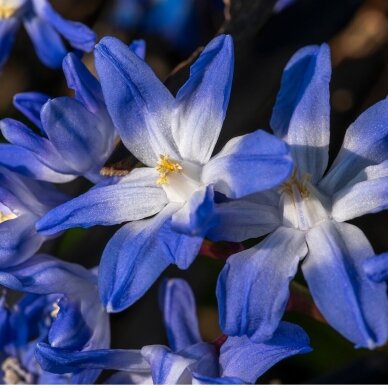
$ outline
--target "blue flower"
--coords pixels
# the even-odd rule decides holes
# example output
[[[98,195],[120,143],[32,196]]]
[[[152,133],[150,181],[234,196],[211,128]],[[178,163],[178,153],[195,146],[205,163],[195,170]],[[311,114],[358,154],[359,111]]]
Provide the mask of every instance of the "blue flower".
[[[105,350],[85,352],[67,352],[58,349],[54,351],[43,344],[37,346],[37,353],[43,367],[48,371],[56,373],[68,373],[79,367],[93,367],[105,364],[105,369],[115,369],[128,373],[120,378],[120,383],[165,384],[231,384],[254,383],[258,377],[275,364],[286,357],[310,351],[309,340],[304,331],[296,325],[284,322],[280,326],[273,338],[262,344],[253,343],[248,337],[231,337],[224,339],[224,343],[220,347],[214,343],[207,343],[203,341],[199,333],[194,296],[188,284],[180,279],[172,279],[165,282],[162,292],[162,308],[170,347],[159,345],[144,346],[140,352],[135,350]]]
[[[0,145],[0,163],[10,169],[35,179],[58,183],[70,181],[79,176],[83,176],[96,183],[103,178],[100,174],[100,170],[111,154],[118,140],[118,135],[110,118],[105,104],[100,84],[97,80],[88,70],[78,57],[71,53],[64,58],[63,67],[68,86],[75,90],[75,98],[61,97],[49,100],[48,96],[38,93],[25,93],[17,94],[14,98],[14,105],[20,111],[39,128],[40,134],[36,133],[22,123],[12,119],[4,119],[0,121],[0,128],[4,137],[12,144]],[[136,41],[129,47],[144,58],[145,46],[143,41]]]
[[[227,143],[221,152],[211,157],[223,123],[229,99],[233,72],[233,44],[230,36],[222,35],[211,41],[191,68],[190,79],[182,86],[175,99],[148,66],[124,44],[113,38],[105,38],[96,46],[96,65],[108,110],[124,144],[146,167],[137,169],[114,184],[97,187],[47,214],[37,225],[40,233],[51,234],[72,227],[89,227],[96,224],[109,225],[130,221],[140,221],[125,224],[114,236],[107,245],[101,261],[100,284],[102,299],[109,311],[121,311],[140,298],[166,267],[173,262],[184,270],[192,263],[207,231],[216,221],[213,217],[214,192],[218,191],[232,198],[236,198],[276,186],[290,175],[292,168],[288,147],[281,140],[261,130],[233,139]]]
[[[63,42],[62,37],[68,41],[73,48],[83,51],[89,52],[93,50],[96,36],[95,33],[82,23],[65,20],[55,11],[47,0],[2,0],[0,4],[0,68],[4,65],[10,53],[16,33],[22,22],[33,43],[37,54],[41,61],[47,66],[53,68],[60,68],[63,59],[67,52]]]
[[[341,150],[327,173],[330,129],[329,85],[331,70],[329,47],[325,45],[306,47],[297,52],[286,66],[271,122],[274,133],[289,144],[295,165],[293,176],[278,189],[221,205],[216,212],[221,219],[220,226],[208,234],[215,239],[239,241],[273,232],[258,245],[230,257],[220,275],[217,289],[222,329],[229,335],[248,335],[259,341],[271,336],[283,315],[289,296],[289,283],[294,277],[302,260],[301,268],[316,305],[330,325],[359,347],[372,348],[387,342],[388,310],[385,285],[372,283],[362,269],[362,262],[373,254],[373,249],[361,230],[345,221],[387,208],[388,200],[388,140],[388,100],[381,101],[364,112],[347,130]]]
[[[36,221],[52,208],[64,202],[68,197],[56,191],[51,185],[34,181],[28,178],[25,178],[0,167],[0,270],[23,262],[31,257],[40,247],[47,238],[37,233],[35,226]]]
[[[41,369],[34,356],[36,344],[47,336],[49,328],[53,318],[50,315],[53,303],[55,303],[55,295],[51,296],[42,296],[30,294],[21,298],[11,309],[7,306],[4,295],[0,300],[0,361],[1,365],[0,380],[2,384],[64,384],[70,381],[67,375],[56,375],[46,372]]]
[[[36,374],[36,362],[33,358],[33,353],[37,342],[47,341],[50,348],[68,351],[84,351],[110,347],[110,331],[109,318],[99,301],[96,275],[91,271],[85,269],[79,265],[67,263],[46,255],[36,255],[26,263],[10,268],[5,272],[0,272],[0,284],[15,290],[41,295],[37,300],[41,308],[40,312],[34,312],[35,325],[44,327],[44,330],[35,335],[36,330],[24,336],[23,345],[28,345],[30,364],[26,363],[23,358],[18,358],[18,352],[10,355],[30,373]],[[102,369],[84,369],[80,367],[72,375],[70,380],[72,384],[94,383]],[[21,323],[17,320],[16,333],[23,334],[24,327],[28,330],[33,330],[33,322]],[[19,336],[12,342],[17,347]],[[26,305],[27,313],[30,314],[31,306]],[[14,337],[6,334],[7,342]],[[29,369],[29,364],[34,366],[34,371]],[[44,373],[40,378],[45,378]],[[31,295],[26,298],[33,298]]]

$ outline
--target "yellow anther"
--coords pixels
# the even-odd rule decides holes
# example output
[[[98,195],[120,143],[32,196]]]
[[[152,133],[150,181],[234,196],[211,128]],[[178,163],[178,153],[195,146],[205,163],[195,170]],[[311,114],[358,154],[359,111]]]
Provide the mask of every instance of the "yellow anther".
[[[12,17],[16,12],[18,8],[14,6],[6,5],[0,5],[0,19],[7,19]]]
[[[12,212],[8,214],[5,214],[0,211],[0,224],[6,221],[11,220],[17,218],[17,216],[13,213]]]
[[[53,303],[53,309],[50,314],[53,319],[57,318],[57,316],[60,310],[60,308],[57,302],[55,303]]]
[[[169,183],[168,180],[168,175],[172,173],[182,172],[182,166],[174,160],[170,159],[169,156],[165,155],[160,155],[160,158],[157,164],[156,169],[158,171],[159,175],[157,182],[158,185],[164,185]]]
[[[298,181],[297,174],[297,170],[294,170],[292,175],[287,182],[283,183],[280,187],[280,192],[286,192],[290,194],[293,192],[292,187],[295,186],[297,187],[303,199],[308,197],[310,193],[308,189],[307,184],[310,180],[311,178],[311,174],[305,173],[300,181],[299,179]]]
[[[20,364],[19,360],[14,357],[7,357],[0,367],[3,372],[3,382],[8,385],[31,384],[33,383],[33,376],[24,369]]]

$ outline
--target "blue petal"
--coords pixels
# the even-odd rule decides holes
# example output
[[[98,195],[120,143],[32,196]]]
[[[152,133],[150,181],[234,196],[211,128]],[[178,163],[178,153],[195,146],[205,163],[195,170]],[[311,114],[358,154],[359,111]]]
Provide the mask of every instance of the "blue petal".
[[[43,108],[41,112],[41,116],[42,124],[49,139],[61,157],[65,164],[81,175],[89,172],[94,169],[99,169],[108,156],[107,154],[104,124],[99,117],[90,112],[77,100],[67,97],[60,97],[49,101]]]
[[[231,256],[228,260],[219,277],[217,287],[217,297],[219,305],[220,324],[223,332],[228,335],[236,336],[249,335],[256,343],[269,339],[277,328],[284,313],[289,296],[289,284],[297,272],[299,262],[307,253],[304,233],[288,228],[280,227],[263,241],[253,248]]]
[[[79,58],[79,57],[72,53],[66,55],[63,61],[63,69],[66,79],[68,87],[75,91],[75,97],[84,104],[92,113],[97,113],[101,107],[105,105],[101,87],[97,80],[90,72]]]
[[[63,293],[71,295],[76,295],[85,291],[86,286],[95,284],[96,280],[93,274],[84,268],[78,265],[58,260],[48,255],[41,254],[35,256],[23,264],[8,268],[6,271],[0,273],[0,283],[4,286],[15,290],[32,293],[41,294],[48,294]]]
[[[383,254],[377,255],[367,259],[363,264],[364,271],[371,280],[378,283],[388,280],[388,252]]]
[[[17,146],[23,147],[27,150],[32,152],[36,155],[37,159],[50,168],[55,172],[66,174],[70,174],[75,172],[63,162],[63,159],[51,142],[44,137],[38,135],[25,125],[13,119],[5,119],[0,121],[0,128],[4,137],[11,143]],[[26,166],[27,170],[30,166]]]
[[[181,155],[185,159],[205,164],[210,159],[216,143],[225,117],[230,95],[233,75],[234,56],[233,51],[233,42],[230,35],[220,35],[209,43],[190,69],[190,77],[177,93],[176,100],[176,114],[173,126],[173,134]]]
[[[69,174],[65,174],[57,172],[52,169],[39,160],[38,155],[22,147],[10,144],[0,144],[0,165],[4,166],[11,170],[27,177],[45,181],[47,182],[60,183],[68,182],[75,179],[76,176]]]
[[[108,243],[102,257],[99,272],[99,285],[102,302],[110,312],[118,312],[130,306],[144,294],[169,264],[176,263],[181,266],[187,266],[195,259],[203,239],[186,236],[175,232],[171,229],[170,216],[176,210],[169,205],[156,216],[150,219],[128,223],[119,230]]]
[[[3,270],[11,266],[13,266],[23,262],[28,259],[37,252],[45,240],[43,236],[37,234],[34,224],[38,218],[36,215],[30,214],[24,214],[12,220],[6,221],[0,224],[0,268]]]
[[[70,42],[71,46],[80,50],[88,52],[92,52],[96,39],[96,34],[85,25],[79,22],[69,21],[61,17],[52,7],[48,1],[36,0],[32,0],[35,11],[44,22],[52,26],[63,36]]]
[[[142,348],[142,354],[151,366],[152,376],[154,384],[191,384],[192,380],[192,372],[197,372],[202,374],[203,370],[198,364],[203,360],[205,360],[205,373],[208,369],[213,370],[209,364],[213,364],[216,358],[214,348],[211,344],[201,343],[193,346],[187,349],[187,352],[173,353],[167,346],[157,345],[146,346]]]
[[[265,198],[261,201],[253,201],[253,195],[243,199],[217,204],[215,208],[215,216],[219,220],[218,224],[208,231],[207,237],[214,241],[222,241],[241,242],[248,239],[260,237],[273,231],[280,225],[280,216],[278,204],[274,205],[273,204],[264,202]],[[255,195],[257,199],[264,197],[260,193]],[[276,191],[272,195],[277,196]]]
[[[215,225],[217,221],[214,216],[214,192],[212,186],[207,186],[199,190],[197,190],[185,204],[185,205],[172,216],[172,226],[175,231],[192,236],[205,236],[209,228]]]
[[[59,307],[59,311],[50,328],[48,339],[51,346],[71,350],[81,350],[88,341],[92,335],[91,330],[85,321],[80,309],[80,305],[77,301],[71,300],[63,296],[57,303]]]
[[[31,15],[24,19],[24,25],[34,45],[36,53],[42,62],[47,66],[53,68],[61,68],[63,58],[66,54],[66,50],[59,35],[49,24],[38,17],[33,15]]]
[[[46,344],[42,343],[38,343],[36,349],[36,356],[38,361],[44,370],[59,374],[76,372],[82,369],[109,369],[125,371],[131,371],[146,373],[149,371],[149,365],[143,358],[138,350],[117,350],[105,349],[90,351],[72,351],[64,349],[53,348]]]
[[[173,96],[156,76],[147,64],[142,60],[125,44],[114,38],[106,37],[97,45],[95,50],[96,66],[109,112],[124,144],[134,155],[146,165],[154,167],[162,153],[176,159],[178,154],[171,132],[171,118],[174,100]]]
[[[164,316],[164,324],[166,328],[169,345],[173,351],[178,351],[196,343],[202,342],[199,332],[194,295],[188,283],[182,279],[169,279],[164,282],[161,291],[161,303]]]
[[[49,100],[49,96],[45,94],[41,93],[33,92],[26,92],[24,93],[19,93],[14,96],[13,101],[14,106],[22,113],[34,124],[42,131],[43,131],[40,118],[40,112],[44,104]]]
[[[291,147],[292,155],[300,176],[306,173],[312,174],[312,183],[319,181],[326,169],[328,161],[328,151],[330,132],[330,123],[329,84],[331,76],[330,50],[327,44],[319,46],[308,46],[301,49],[292,57],[284,70],[281,87],[273,112],[271,120],[271,126],[277,136],[284,139]]]
[[[121,180],[119,183],[105,186],[97,187],[78,197],[54,209],[46,214],[37,224],[37,230],[41,233],[51,235],[63,230],[74,227],[81,227],[86,228],[96,225],[110,225],[119,224],[126,221],[136,220],[151,216],[159,212],[167,204],[167,199],[163,189],[156,186],[156,172],[154,169],[142,168],[133,171],[129,176]]]
[[[140,39],[138,40],[134,40],[129,46],[132,51],[140,58],[144,60],[145,59],[146,51],[146,44],[144,40]]]
[[[270,340],[262,343],[254,343],[247,336],[239,337],[229,337],[222,346],[220,352],[220,363],[222,372],[221,376],[231,376],[236,377],[248,383],[254,384],[260,376],[278,362],[287,357],[311,351],[309,344],[309,338],[302,328],[296,325],[285,322],[281,322],[278,329]]]
[[[372,348],[385,343],[388,335],[388,303],[385,284],[376,284],[369,280],[362,267],[363,261],[373,255],[373,250],[365,236],[358,228],[350,224],[327,221],[312,229],[307,234],[307,243],[309,247],[309,253],[302,267],[303,272],[311,293],[317,306],[330,325],[358,347]]]
[[[234,138],[227,143],[221,152],[212,158],[204,167],[202,175],[203,182],[214,185],[214,190],[222,193],[231,198],[239,198],[244,196],[276,187],[286,179],[291,173],[293,168],[293,164],[289,154],[289,150],[286,144],[272,135],[260,130],[250,134]]]
[[[381,163],[387,159],[388,155],[388,98],[375,104],[359,116],[353,124],[351,124],[347,131],[340,151],[332,166],[320,184],[320,187],[329,194],[334,194],[342,188],[363,169],[368,166]]]
[[[370,166],[361,171],[349,184],[335,194],[333,198],[332,213],[333,218],[337,221],[344,221],[359,217],[365,214],[374,213],[387,209],[388,205],[388,159],[381,164]]]
[[[210,377],[199,374],[194,372],[193,375],[193,382],[194,384],[203,385],[219,385],[223,384],[228,385],[244,385],[245,383],[244,381],[236,377]]]
[[[5,19],[0,20],[0,70],[8,58],[13,45],[16,33],[20,25],[19,19],[15,18],[11,18]]]

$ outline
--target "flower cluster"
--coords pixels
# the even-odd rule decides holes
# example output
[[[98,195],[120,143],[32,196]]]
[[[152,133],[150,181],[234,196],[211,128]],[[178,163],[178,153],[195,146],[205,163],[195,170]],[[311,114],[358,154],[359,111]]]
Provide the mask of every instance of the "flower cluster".
[[[0,285],[26,294],[13,305],[4,294],[0,300],[1,379],[5,383],[94,383],[103,369],[115,370],[109,383],[204,384],[254,383],[260,375],[283,358],[310,351],[308,336],[301,327],[282,320],[290,297],[290,284],[300,267],[314,301],[327,323],[358,347],[372,348],[385,344],[388,336],[387,254],[376,255],[362,231],[346,221],[388,208],[388,99],[382,100],[365,111],[347,130],[340,152],[328,169],[330,128],[329,88],[331,73],[330,51],[328,45],[302,47],[286,65],[271,120],[272,132],[259,129],[228,141],[218,153],[214,152],[227,112],[234,71],[234,49],[231,35],[218,35],[204,49],[191,66],[188,79],[174,96],[145,62],[145,43],[137,40],[129,46],[114,37],[104,37],[93,49],[98,80],[75,53],[67,54],[58,34],[63,35],[77,50],[90,51],[94,44],[94,33],[80,23],[68,22],[56,13],[46,0],[0,0],[0,65],[7,59],[16,29],[22,20],[43,63],[56,68],[62,63],[67,84],[75,96],[51,98],[41,93],[22,93],[14,96],[14,106],[30,120],[36,131],[13,119],[1,119],[0,130],[8,143],[0,145]],[[212,241],[242,242],[266,236],[248,249],[230,255],[219,275],[216,292],[222,336],[210,343],[203,340],[199,331],[194,296],[188,283],[178,278],[163,281],[160,300],[169,346],[151,344],[140,349],[110,349],[109,313],[122,312],[142,297],[170,264],[186,270],[197,257],[205,238]],[[121,225],[104,249],[98,268],[89,269],[38,252],[44,242],[71,228],[88,228],[97,225]],[[106,176],[100,172],[120,141],[138,161],[137,168],[116,176]],[[60,185],[80,177],[88,179],[93,187],[73,199],[62,193]]]

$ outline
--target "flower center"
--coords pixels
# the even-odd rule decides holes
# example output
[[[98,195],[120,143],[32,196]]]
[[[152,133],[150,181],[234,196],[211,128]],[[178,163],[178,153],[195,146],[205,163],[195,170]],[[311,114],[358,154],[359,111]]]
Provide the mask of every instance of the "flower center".
[[[6,19],[10,18],[15,15],[15,14],[25,1],[26,0],[0,0],[0,19]]]
[[[157,172],[158,170],[159,176],[157,183],[159,185],[165,185],[169,183],[169,181],[168,176],[173,173],[178,173],[182,171],[182,166],[176,161],[172,159],[170,159],[168,155],[160,155],[160,157],[156,167]]]
[[[58,304],[58,302],[54,302],[52,306],[53,308],[50,314],[50,315],[53,319],[57,318],[58,314],[60,310],[60,308]]]
[[[298,179],[296,170],[294,172],[290,179],[280,187],[281,199],[281,203],[283,210],[283,225],[305,231],[317,224],[329,218],[328,212],[322,204],[327,202],[321,193],[310,183],[311,175],[306,174],[300,179]]]
[[[19,360],[14,357],[8,357],[2,364],[1,368],[4,374],[3,379],[4,383],[8,385],[23,384],[33,384],[33,375],[27,372],[20,364]]]
[[[0,224],[7,221],[17,218],[17,215],[14,213],[6,206],[0,202]]]
[[[158,172],[159,176],[156,182],[157,184],[162,186],[170,202],[184,203],[190,198],[193,193],[201,187],[201,182],[202,166],[192,162],[183,160],[179,161],[172,159],[166,155],[161,155],[159,160],[155,168]]]

